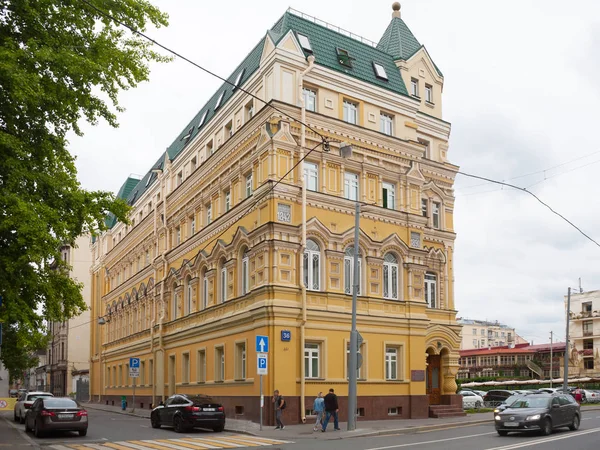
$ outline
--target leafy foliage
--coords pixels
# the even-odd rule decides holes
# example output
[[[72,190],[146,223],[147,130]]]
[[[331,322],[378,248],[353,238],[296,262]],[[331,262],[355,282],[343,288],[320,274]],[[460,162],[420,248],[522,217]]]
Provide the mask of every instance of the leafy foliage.
[[[45,345],[45,321],[63,321],[81,313],[86,307],[81,294],[81,285],[69,277],[69,268],[60,257],[60,246],[74,243],[77,237],[85,233],[93,234],[105,229],[104,218],[110,211],[121,221],[127,222],[128,205],[108,192],[84,190],[78,182],[74,159],[67,149],[66,134],[72,130],[81,136],[79,121],[83,119],[93,124],[102,119],[117,127],[116,113],[122,110],[118,102],[118,93],[149,79],[149,61],[165,62],[169,59],[152,50],[150,45],[80,0],[0,0],[0,293],[5,301],[0,313],[5,329],[1,359],[13,375],[34,363],[26,354]],[[167,25],[167,16],[145,0],[85,0],[141,32],[150,24],[156,27]]]

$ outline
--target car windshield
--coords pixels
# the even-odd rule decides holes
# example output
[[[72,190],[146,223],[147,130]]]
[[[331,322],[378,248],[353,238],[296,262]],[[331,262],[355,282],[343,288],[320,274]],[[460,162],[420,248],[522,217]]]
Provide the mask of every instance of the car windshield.
[[[550,397],[543,397],[533,398],[521,398],[517,400],[510,405],[510,408],[514,409],[517,408],[544,408],[548,407],[550,401]]]
[[[514,395],[507,398],[504,403],[509,406],[518,399],[522,397],[522,395]]]
[[[188,399],[189,401],[193,402],[193,405],[198,406],[200,406],[208,404],[215,404],[218,402],[215,402],[212,398],[205,396],[200,395],[198,396],[189,396]]]
[[[38,398],[43,397],[52,397],[52,395],[50,394],[35,394],[33,395],[28,395],[26,401],[34,401]]]
[[[75,408],[79,405],[74,401],[70,399],[64,398],[52,398],[44,400],[45,407],[50,408]]]

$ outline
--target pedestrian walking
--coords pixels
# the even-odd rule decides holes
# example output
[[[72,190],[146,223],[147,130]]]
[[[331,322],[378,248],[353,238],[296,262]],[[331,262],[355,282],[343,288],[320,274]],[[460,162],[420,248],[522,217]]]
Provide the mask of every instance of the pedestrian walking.
[[[337,396],[334,392],[334,388],[330,388],[328,394],[324,397],[325,417],[321,431],[325,432],[331,416],[333,416],[334,420],[334,430],[340,430],[339,425],[338,418],[338,414],[339,408]]]
[[[317,431],[322,428],[323,417],[324,411],[324,401],[323,397],[322,392],[319,392],[313,403],[313,410],[316,416],[316,421],[314,426],[313,431]]]
[[[274,405],[275,409],[275,417],[277,425],[275,429],[283,430],[285,427],[282,421],[282,413],[286,406],[285,400],[278,390],[275,390],[274,392],[272,401]]]
[[[577,403],[581,405],[583,397],[583,392],[580,386],[579,386],[575,389],[574,394],[574,396]]]

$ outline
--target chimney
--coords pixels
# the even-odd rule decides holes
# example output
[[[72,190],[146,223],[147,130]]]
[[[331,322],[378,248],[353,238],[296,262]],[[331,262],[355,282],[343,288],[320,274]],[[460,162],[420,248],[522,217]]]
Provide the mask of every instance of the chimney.
[[[400,10],[401,8],[400,2],[394,2],[392,6],[393,12],[392,17],[395,18],[401,18]]]

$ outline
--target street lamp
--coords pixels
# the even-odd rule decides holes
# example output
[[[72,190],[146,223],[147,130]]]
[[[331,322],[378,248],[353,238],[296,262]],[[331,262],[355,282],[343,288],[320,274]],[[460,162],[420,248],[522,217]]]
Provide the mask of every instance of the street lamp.
[[[349,381],[348,390],[348,415],[347,430],[352,431],[356,429],[357,393],[358,340],[357,321],[357,299],[359,283],[359,242],[360,210],[359,192],[356,193],[355,208],[354,250],[354,259],[352,305],[352,319],[350,337],[350,345],[348,369],[348,377]],[[349,159],[352,155],[352,146],[345,142],[340,143],[340,156],[345,159]]]

